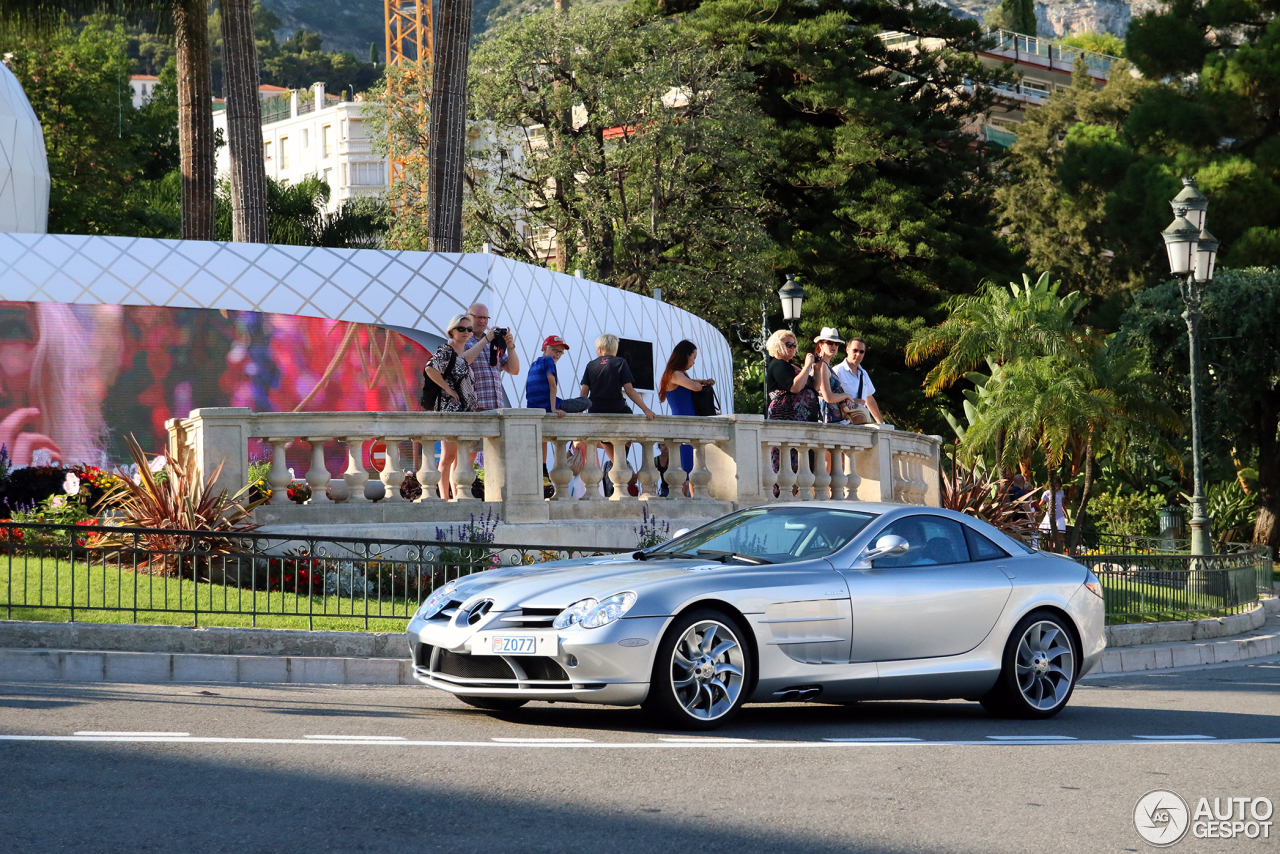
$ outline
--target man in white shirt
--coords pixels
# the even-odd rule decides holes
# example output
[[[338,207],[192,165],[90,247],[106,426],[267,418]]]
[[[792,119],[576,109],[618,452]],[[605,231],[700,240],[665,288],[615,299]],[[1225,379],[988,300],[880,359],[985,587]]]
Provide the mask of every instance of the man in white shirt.
[[[847,343],[847,358],[832,370],[839,381],[844,392],[865,403],[876,423],[883,424],[884,421],[874,397],[875,387],[866,370],[861,365],[866,353],[867,344],[860,338],[851,338]]]

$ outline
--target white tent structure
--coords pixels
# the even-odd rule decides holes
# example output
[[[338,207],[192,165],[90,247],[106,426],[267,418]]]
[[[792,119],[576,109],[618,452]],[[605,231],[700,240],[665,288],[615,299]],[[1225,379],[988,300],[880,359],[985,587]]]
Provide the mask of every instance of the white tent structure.
[[[0,62],[0,232],[46,233],[51,184],[42,130],[38,119],[16,77],[4,64]]]

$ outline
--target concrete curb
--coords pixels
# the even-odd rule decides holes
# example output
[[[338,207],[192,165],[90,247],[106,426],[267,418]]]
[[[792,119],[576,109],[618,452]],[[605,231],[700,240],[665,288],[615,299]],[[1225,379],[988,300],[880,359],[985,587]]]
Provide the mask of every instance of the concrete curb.
[[[1189,621],[1178,621],[1108,626],[1105,630],[1108,648],[1129,647],[1150,644],[1162,644],[1230,637],[1261,628],[1265,623],[1268,615],[1280,613],[1280,598],[1272,597],[1261,601],[1245,612],[1224,617]]]
[[[415,683],[409,659],[306,657],[259,655],[213,655],[134,652],[28,649],[0,649],[0,676],[6,681],[40,681],[109,682],[147,684],[170,683],[209,683],[354,684],[401,685]]]
[[[1271,616],[1262,627],[1233,638],[1202,642],[1186,642],[1163,644],[1155,644],[1107,649],[1099,663],[1089,675],[1094,676],[1159,670],[1177,667],[1198,666],[1231,662],[1239,662],[1280,654],[1280,617]]]
[[[118,624],[76,622],[0,621],[0,648],[209,655],[282,656],[303,658],[400,659],[408,656],[408,642],[404,632],[353,632]]]

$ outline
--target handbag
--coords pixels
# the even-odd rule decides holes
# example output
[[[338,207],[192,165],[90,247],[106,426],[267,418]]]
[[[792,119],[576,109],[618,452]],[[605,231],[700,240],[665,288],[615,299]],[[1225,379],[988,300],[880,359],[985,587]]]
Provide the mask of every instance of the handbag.
[[[439,399],[444,390],[427,375],[424,366],[423,375],[423,388],[420,398],[420,404],[425,411],[435,411]],[[456,361],[456,353],[451,346],[448,363],[445,370],[442,374],[443,378],[453,386],[452,375]]]
[[[859,369],[857,393],[854,400],[843,401],[839,404],[841,412],[849,423],[855,425],[864,425],[874,423],[874,418],[865,404],[862,396],[864,384],[863,371]]]
[[[709,417],[719,414],[720,408],[712,386],[707,385],[696,391],[690,392],[695,416]]]

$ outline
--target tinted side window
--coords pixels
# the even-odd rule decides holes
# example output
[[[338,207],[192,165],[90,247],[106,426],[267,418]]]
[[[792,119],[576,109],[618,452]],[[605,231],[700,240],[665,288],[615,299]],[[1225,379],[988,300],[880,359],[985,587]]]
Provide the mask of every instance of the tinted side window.
[[[895,557],[876,559],[873,563],[875,568],[967,563],[970,559],[968,547],[961,524],[951,520],[936,516],[922,514],[903,518],[891,523],[879,536],[896,535],[906,540],[910,548],[905,554]]]
[[[968,541],[970,556],[974,562],[1005,558],[1009,556],[1006,551],[998,546],[989,539],[966,526],[964,530]]]

